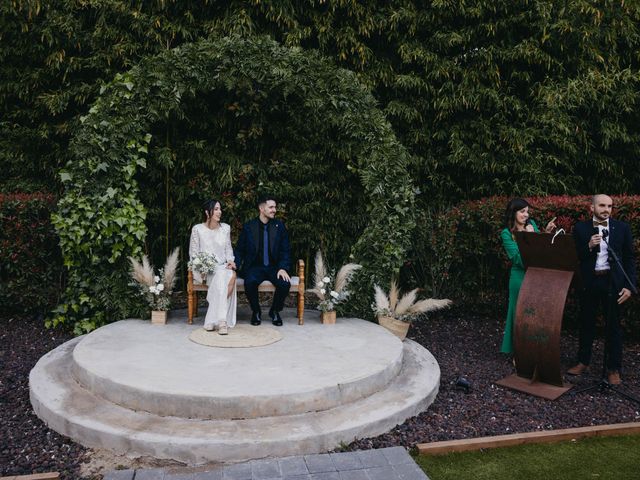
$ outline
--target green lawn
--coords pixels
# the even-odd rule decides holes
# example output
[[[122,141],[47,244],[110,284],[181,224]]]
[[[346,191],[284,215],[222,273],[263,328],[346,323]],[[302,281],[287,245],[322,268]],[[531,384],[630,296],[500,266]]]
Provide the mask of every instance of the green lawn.
[[[455,453],[439,456],[420,455],[415,459],[431,480],[505,480],[509,479],[528,480],[557,480],[610,479],[614,480],[640,479],[640,435],[584,439],[563,443],[531,445],[494,449],[483,451]]]

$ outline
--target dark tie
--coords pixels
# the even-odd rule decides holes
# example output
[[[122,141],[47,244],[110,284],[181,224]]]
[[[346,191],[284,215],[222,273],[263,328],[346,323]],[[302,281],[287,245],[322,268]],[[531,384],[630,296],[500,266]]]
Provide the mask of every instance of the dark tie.
[[[268,266],[269,264],[269,255],[268,234],[268,229],[267,225],[264,226],[263,235],[263,260],[264,266]]]
[[[607,221],[595,221],[594,219],[593,223],[593,227],[599,227],[597,226],[607,227],[608,223]]]

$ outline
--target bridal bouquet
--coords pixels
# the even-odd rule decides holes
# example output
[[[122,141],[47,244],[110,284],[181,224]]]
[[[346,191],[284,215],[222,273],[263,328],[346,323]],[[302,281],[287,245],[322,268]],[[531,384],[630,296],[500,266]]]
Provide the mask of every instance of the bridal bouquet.
[[[144,297],[152,311],[166,311],[170,309],[172,291],[175,284],[178,261],[179,247],[176,247],[167,259],[164,268],[160,269],[157,276],[148,258],[145,254],[140,262],[129,256],[132,268],[131,275],[142,296]]]
[[[214,273],[217,266],[221,264],[221,263],[215,254],[207,252],[198,252],[188,263],[188,269],[199,273],[205,278],[210,273]]]

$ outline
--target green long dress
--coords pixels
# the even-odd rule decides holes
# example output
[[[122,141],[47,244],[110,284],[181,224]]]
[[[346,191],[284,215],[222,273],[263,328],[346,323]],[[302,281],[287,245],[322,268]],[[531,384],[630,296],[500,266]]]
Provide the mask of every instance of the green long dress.
[[[502,242],[507,255],[512,264],[510,272],[509,287],[509,301],[506,319],[504,335],[500,351],[504,353],[513,353],[513,328],[518,297],[525,271],[521,256],[516,242],[513,238],[511,232],[506,228],[501,231]],[[530,220],[535,232],[540,232],[535,222]]]

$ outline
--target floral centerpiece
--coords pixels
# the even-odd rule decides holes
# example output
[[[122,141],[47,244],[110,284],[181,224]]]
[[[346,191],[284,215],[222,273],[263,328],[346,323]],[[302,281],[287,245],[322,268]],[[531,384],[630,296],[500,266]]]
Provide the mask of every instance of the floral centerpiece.
[[[322,319],[323,323],[335,323],[336,316],[335,311],[336,306],[346,301],[350,294],[349,290],[346,288],[354,272],[362,267],[352,262],[342,266],[336,275],[334,271],[328,272],[326,264],[320,251],[316,253],[315,266],[314,287],[311,291],[316,294],[319,300],[318,308],[322,313]]]
[[[171,303],[171,296],[176,279],[176,273],[178,262],[179,247],[176,247],[167,259],[164,267],[156,274],[153,267],[150,263],[148,257],[144,255],[141,262],[129,256],[132,268],[131,276],[140,293],[145,299],[152,311],[152,323],[166,323],[166,312],[170,309]]]
[[[414,289],[402,296],[401,296],[396,282],[392,280],[390,288],[389,295],[377,285],[374,286],[375,294],[375,301],[372,307],[373,311],[377,315],[379,324],[389,330],[402,340],[405,338],[410,325],[413,320],[426,315],[426,313],[448,307],[452,302],[448,299],[436,299],[430,298],[421,300],[417,300],[418,289]]]
[[[188,270],[198,272],[201,276],[203,284],[206,284],[207,275],[215,272],[216,267],[221,264],[221,263],[215,254],[208,252],[198,252],[188,263]]]

